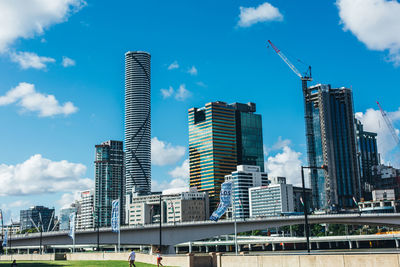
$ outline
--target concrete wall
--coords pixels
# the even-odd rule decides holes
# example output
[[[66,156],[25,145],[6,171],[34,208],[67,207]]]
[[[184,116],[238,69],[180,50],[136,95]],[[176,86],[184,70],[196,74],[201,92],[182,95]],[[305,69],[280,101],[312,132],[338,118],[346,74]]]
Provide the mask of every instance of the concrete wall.
[[[36,254],[15,254],[11,255],[1,255],[0,257],[0,261],[11,261],[15,259],[15,260],[20,261],[53,261],[55,258],[55,254],[46,254],[42,255]]]
[[[217,264],[218,267],[275,267],[284,267],[288,266],[293,267],[364,267],[400,267],[400,254],[361,254],[357,255],[287,255],[283,256],[279,255],[275,256],[222,256],[218,255]]]

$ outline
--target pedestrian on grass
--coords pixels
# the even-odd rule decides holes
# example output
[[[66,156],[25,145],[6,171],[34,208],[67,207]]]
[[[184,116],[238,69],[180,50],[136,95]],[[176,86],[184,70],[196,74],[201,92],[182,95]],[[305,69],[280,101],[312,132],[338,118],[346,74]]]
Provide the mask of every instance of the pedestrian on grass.
[[[133,249],[132,249],[130,254],[128,258],[129,264],[130,262],[130,267],[136,267],[134,261],[135,263],[135,253]]]
[[[165,266],[161,263],[162,258],[160,252],[160,250],[157,250],[157,267],[161,266]]]
[[[15,261],[14,259],[11,265],[11,267],[17,267],[16,259]]]

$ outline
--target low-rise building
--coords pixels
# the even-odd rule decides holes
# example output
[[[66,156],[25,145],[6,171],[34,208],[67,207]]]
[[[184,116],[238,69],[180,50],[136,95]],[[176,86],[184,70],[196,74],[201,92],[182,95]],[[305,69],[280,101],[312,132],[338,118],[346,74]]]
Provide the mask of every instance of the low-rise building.
[[[12,223],[8,225],[4,225],[4,226],[2,229],[0,225],[0,235],[4,236],[7,230],[8,232],[8,234],[14,235],[20,233],[20,223],[18,222],[12,222]]]
[[[372,193],[372,197],[373,197],[372,201],[366,201],[358,202],[358,207],[361,212],[368,213],[391,213],[398,212],[400,207],[400,201],[395,199],[395,193],[394,189],[387,189],[383,190],[373,190]]]
[[[135,196],[132,198],[132,202],[129,206],[129,225],[141,225],[154,223],[158,223],[161,215],[161,219],[163,223],[185,222],[192,221],[201,221],[206,220],[209,216],[209,201],[207,192],[198,192],[194,189],[192,189],[188,192],[184,192],[172,194],[166,194],[164,195],[156,194],[141,196]]]

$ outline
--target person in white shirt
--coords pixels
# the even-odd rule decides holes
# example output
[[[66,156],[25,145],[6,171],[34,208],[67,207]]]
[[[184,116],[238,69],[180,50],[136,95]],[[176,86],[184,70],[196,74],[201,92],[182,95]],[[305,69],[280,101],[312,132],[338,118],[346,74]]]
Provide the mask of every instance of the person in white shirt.
[[[130,267],[136,267],[134,261],[135,263],[135,253],[133,249],[132,249],[130,254],[129,255],[128,260],[130,264]]]

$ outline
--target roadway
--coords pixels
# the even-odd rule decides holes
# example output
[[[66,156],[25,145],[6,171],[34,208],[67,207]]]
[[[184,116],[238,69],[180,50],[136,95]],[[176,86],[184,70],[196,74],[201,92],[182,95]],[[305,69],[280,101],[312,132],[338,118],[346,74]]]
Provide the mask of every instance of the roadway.
[[[165,246],[174,246],[178,244],[186,242],[206,239],[216,236],[232,234],[234,229],[232,220],[222,220],[217,222],[210,221],[196,222],[188,222],[172,224],[163,224],[162,229],[162,244]],[[309,224],[328,223],[332,224],[398,226],[400,225],[400,213],[393,213],[391,214],[343,214],[321,215],[309,215]],[[121,227],[121,245],[155,245],[159,244],[159,227],[156,223],[151,225],[129,226]],[[245,220],[238,220],[237,225],[238,233],[269,228],[300,224],[304,224],[304,216],[283,216],[281,217],[275,217],[253,218]],[[47,232],[43,233],[42,240],[42,245],[64,245],[69,246],[73,243],[66,230],[56,232]],[[15,235],[11,237],[12,247],[39,246],[40,242],[40,233],[35,233],[26,235]],[[97,243],[97,234],[94,228],[86,230],[76,231],[75,245],[92,245],[95,247]],[[99,243],[103,245],[117,244],[118,235],[109,228],[100,228]],[[173,247],[168,249],[168,251],[173,252]]]

